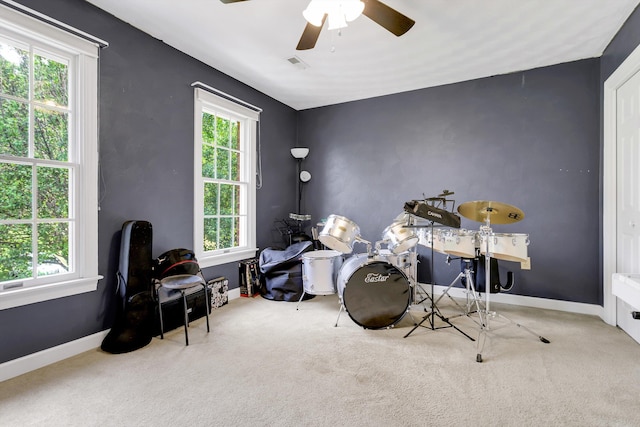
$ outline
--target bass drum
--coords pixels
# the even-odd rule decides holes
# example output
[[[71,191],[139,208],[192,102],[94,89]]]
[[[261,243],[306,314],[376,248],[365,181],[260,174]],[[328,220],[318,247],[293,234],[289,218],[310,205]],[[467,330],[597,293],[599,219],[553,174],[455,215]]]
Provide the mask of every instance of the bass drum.
[[[370,258],[365,254],[357,254],[345,261],[337,277],[337,290],[342,303],[346,311],[354,322],[366,329],[379,329],[391,327],[400,321],[408,311],[411,299],[411,286],[405,274],[396,267],[387,262]]]

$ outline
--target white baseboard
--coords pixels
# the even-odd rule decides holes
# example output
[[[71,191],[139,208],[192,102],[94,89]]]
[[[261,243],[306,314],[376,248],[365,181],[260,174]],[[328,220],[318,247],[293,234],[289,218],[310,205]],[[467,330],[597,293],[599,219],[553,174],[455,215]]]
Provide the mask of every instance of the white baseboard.
[[[16,377],[23,374],[57,362],[84,352],[98,348],[110,330],[106,330],[69,342],[31,354],[0,364],[0,382]]]
[[[238,298],[240,298],[240,288],[236,288],[228,290],[228,300],[232,300]]]
[[[490,302],[502,303],[506,304],[562,311],[581,314],[594,315],[603,318],[604,313],[603,307],[598,305],[534,297],[517,295],[505,293],[490,294]],[[447,294],[454,298],[466,298],[466,289],[457,287],[452,287]],[[434,285],[434,293],[439,296],[446,290],[447,286],[438,285]],[[429,291],[430,284],[420,284],[425,290]]]
[[[60,345],[0,364],[0,382],[7,380],[87,351],[99,348],[104,338],[110,330],[106,330]],[[492,302],[554,310],[599,316],[603,317],[603,307],[596,305],[555,300],[501,293],[491,295],[490,300]],[[454,298],[466,298],[465,290],[461,288],[450,288],[449,295]],[[240,298],[240,288],[235,288],[228,291],[228,300]],[[434,291],[436,295],[440,295],[446,290],[446,286],[436,285]],[[429,285],[421,284],[426,290]]]
[[[16,377],[23,374],[57,362],[84,352],[99,348],[104,339],[110,330],[106,330],[66,343],[25,356],[0,364],[0,382]],[[232,300],[240,297],[240,289],[236,288],[228,291],[228,299]]]

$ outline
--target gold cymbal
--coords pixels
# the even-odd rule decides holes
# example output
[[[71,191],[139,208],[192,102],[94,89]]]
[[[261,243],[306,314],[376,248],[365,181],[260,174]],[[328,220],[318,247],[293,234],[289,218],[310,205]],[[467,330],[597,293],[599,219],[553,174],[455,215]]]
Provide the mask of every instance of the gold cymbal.
[[[463,216],[471,220],[485,223],[488,218],[491,224],[508,224],[520,221],[525,218],[524,212],[518,208],[507,204],[493,201],[472,201],[461,204],[458,208],[458,212]]]

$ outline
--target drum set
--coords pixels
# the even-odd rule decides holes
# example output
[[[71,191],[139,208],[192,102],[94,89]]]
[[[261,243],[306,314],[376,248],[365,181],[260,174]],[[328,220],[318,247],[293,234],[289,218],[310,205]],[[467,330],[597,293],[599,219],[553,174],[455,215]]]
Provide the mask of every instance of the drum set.
[[[433,200],[444,200],[439,196],[418,203],[429,203],[429,209],[419,211],[414,203],[407,209],[382,231],[381,239],[373,244],[361,237],[359,225],[341,215],[329,215],[317,239],[328,249],[307,252],[302,255],[303,291],[299,304],[305,294],[320,295],[338,294],[340,305],[336,326],[344,310],[357,325],[367,329],[382,329],[394,327],[409,311],[411,305],[430,301],[430,309],[427,314],[404,338],[429,319],[430,329],[440,329],[434,325],[436,316],[449,327],[453,327],[471,340],[476,341],[453,324],[438,309],[437,304],[446,294],[461,309],[460,316],[471,316],[480,327],[476,360],[481,363],[486,334],[490,331],[490,318],[507,318],[490,310],[490,263],[492,258],[521,263],[523,268],[529,268],[530,262],[528,255],[529,236],[525,234],[493,233],[491,224],[508,224],[523,220],[524,214],[520,209],[499,202],[477,201],[464,203],[458,207],[458,212],[468,219],[482,223],[478,231],[463,229],[434,227],[439,212],[433,204]],[[434,252],[446,254],[448,263],[452,256],[463,260],[465,268],[436,300],[434,296],[434,283],[431,283],[431,294],[422,289],[417,280],[417,244],[431,249],[432,273]],[[475,289],[471,261],[484,259],[486,291],[484,297]],[[466,287],[467,303],[463,308],[448,293],[458,280]],[[354,254],[345,259],[347,255],[352,254],[356,243],[366,244],[366,252]],[[544,343],[550,342],[522,325],[508,321],[535,335]],[[456,218],[442,218],[443,223],[456,224]],[[426,217],[416,216],[415,212],[427,212]],[[417,298],[421,291],[425,298]]]
[[[416,277],[415,269],[417,262],[417,254],[409,251],[418,244],[418,236],[400,221],[395,221],[383,231],[381,240],[375,242],[375,249],[372,243],[362,238],[358,224],[343,216],[329,215],[322,230],[317,237],[321,244],[330,249],[305,252],[302,256],[303,292],[300,302],[306,294],[323,295],[338,293],[341,304],[336,326],[344,309],[354,322],[365,329],[381,329],[393,327],[403,318],[408,311],[413,299],[413,283]],[[353,254],[345,260],[346,255],[352,254],[356,242],[366,244],[366,253]],[[386,243],[386,249],[381,247]]]

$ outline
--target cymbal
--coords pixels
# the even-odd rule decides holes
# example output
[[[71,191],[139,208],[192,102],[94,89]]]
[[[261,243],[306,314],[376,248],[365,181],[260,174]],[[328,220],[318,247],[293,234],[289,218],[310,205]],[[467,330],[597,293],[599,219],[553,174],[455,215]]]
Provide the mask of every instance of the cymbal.
[[[461,204],[458,208],[458,212],[464,217],[477,222],[485,222],[488,218],[492,224],[508,224],[520,221],[525,218],[524,212],[518,208],[504,203],[492,201],[472,201]]]

